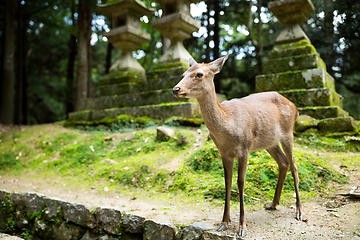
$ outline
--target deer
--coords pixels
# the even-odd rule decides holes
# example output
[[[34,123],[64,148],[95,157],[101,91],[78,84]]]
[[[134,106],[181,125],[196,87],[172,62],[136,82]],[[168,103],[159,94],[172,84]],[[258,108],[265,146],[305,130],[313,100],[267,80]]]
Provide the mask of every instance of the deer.
[[[195,98],[198,102],[203,120],[209,131],[209,135],[217,147],[221,156],[224,170],[225,188],[225,202],[222,222],[216,231],[224,231],[229,228],[230,218],[230,199],[234,161],[235,157],[238,162],[238,176],[237,180],[240,202],[240,211],[238,235],[242,237],[246,237],[246,221],[244,207],[244,187],[249,153],[265,149],[275,160],[279,168],[279,172],[277,185],[272,203],[264,208],[268,210],[276,210],[289,166],[292,174],[296,196],[296,219],[300,221],[303,219],[302,212],[302,206],[299,194],[299,181],[297,169],[293,154],[293,129],[298,113],[297,107],[288,99],[276,92],[267,92],[257,93],[241,98],[225,101],[220,104],[217,98],[213,79],[215,75],[220,72],[229,55],[228,55],[207,63],[197,63],[193,58],[189,58],[189,68],[185,72],[182,79],[172,90],[172,94],[177,98]]]

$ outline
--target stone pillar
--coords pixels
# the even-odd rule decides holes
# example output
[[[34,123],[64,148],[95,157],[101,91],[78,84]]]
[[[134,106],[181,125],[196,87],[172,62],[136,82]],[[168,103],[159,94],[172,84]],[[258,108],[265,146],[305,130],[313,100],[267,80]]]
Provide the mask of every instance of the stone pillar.
[[[104,13],[112,16],[112,30],[104,34],[114,46],[122,51],[122,56],[110,67],[110,72],[121,71],[132,71],[145,76],[145,70],[132,55],[132,51],[139,49],[142,44],[150,40],[150,35],[141,30],[141,23],[139,18],[145,15],[148,16],[153,14],[153,10],[148,8],[139,1],[133,0],[122,0],[113,4],[104,4],[98,5],[99,10]]]
[[[311,0],[282,0],[280,1],[269,2],[268,7],[269,9],[282,24],[283,24],[284,28],[276,40],[277,44],[289,43],[304,39],[310,41],[306,35],[301,28],[299,24],[307,21],[307,17],[310,13],[314,12],[314,7]]]
[[[191,56],[188,52],[183,45],[183,40],[190,38],[192,33],[200,28],[200,23],[193,19],[190,14],[190,3],[200,2],[197,0],[193,1],[183,0],[158,0],[162,8],[163,12],[163,16],[160,18],[153,21],[152,24],[156,29],[160,31],[163,37],[170,39],[171,43],[170,47],[166,51],[159,59],[159,65],[167,64],[168,63],[181,62],[187,64],[189,59]]]
[[[256,76],[256,92],[273,91],[278,92],[293,102],[297,107],[300,114],[307,115],[317,119],[338,119],[332,121],[336,122],[341,118],[345,119],[344,122],[352,123],[344,129],[354,129],[353,119],[342,109],[342,97],[335,91],[335,82],[333,77],[327,73],[325,64],[308,38],[301,28],[299,24],[306,21],[308,15],[314,11],[314,7],[311,0],[281,0],[268,3],[268,8],[284,26],[284,28],[276,40],[276,44],[270,53],[266,62],[264,62],[263,75]]]

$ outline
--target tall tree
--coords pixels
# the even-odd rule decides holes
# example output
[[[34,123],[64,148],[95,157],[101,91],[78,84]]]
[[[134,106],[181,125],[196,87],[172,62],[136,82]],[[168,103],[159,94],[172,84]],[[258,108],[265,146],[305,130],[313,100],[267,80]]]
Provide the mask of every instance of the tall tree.
[[[15,8],[15,4],[13,0],[6,0],[5,5],[5,19],[4,36],[3,71],[3,76],[1,97],[0,114],[0,122],[7,124],[14,124],[14,62],[14,24]]]
[[[258,0],[257,3],[257,38],[254,34],[253,31],[253,27],[254,19],[252,10],[253,2],[254,1],[249,1],[250,6],[249,9],[249,15],[248,28],[249,34],[252,44],[255,48],[257,64],[257,74],[261,76],[263,69],[262,70],[263,60],[263,55],[262,34],[262,27],[263,29],[261,18],[261,14],[262,0]]]
[[[91,29],[90,25],[91,23],[91,19],[92,13],[90,1],[84,0],[79,0],[78,13],[78,47],[77,45],[78,61],[76,83],[76,89],[75,110],[79,110],[81,106],[81,101],[88,97],[89,67],[89,49],[91,33],[89,29]]]
[[[70,5],[71,3],[71,19],[72,25],[70,29],[70,36],[68,44],[69,53],[68,54],[67,72],[66,77],[66,87],[67,91],[66,106],[66,115],[70,114],[69,113],[74,111],[74,99],[75,101],[74,92],[74,72],[77,49],[76,46],[76,42],[77,38],[75,34],[75,28],[76,24],[75,19],[75,1],[71,0]]]

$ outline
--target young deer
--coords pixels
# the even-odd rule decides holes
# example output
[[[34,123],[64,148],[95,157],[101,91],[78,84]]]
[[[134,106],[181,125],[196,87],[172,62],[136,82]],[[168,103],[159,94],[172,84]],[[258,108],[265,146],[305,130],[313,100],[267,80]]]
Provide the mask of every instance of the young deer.
[[[298,182],[298,174],[292,151],[293,145],[293,129],[296,118],[298,114],[296,106],[283,96],[275,92],[258,93],[239,99],[233,99],[220,104],[216,96],[213,80],[215,74],[219,73],[221,69],[228,57],[228,55],[207,64],[199,64],[191,58],[189,61],[190,68],[183,74],[183,78],[172,90],[173,94],[178,98],[194,98],[198,101],[204,122],[210,132],[210,136],[218,148],[222,158],[226,190],[225,204],[222,222],[220,226],[217,230],[220,231],[226,230],[230,221],[230,199],[232,180],[234,158],[238,159],[238,178],[237,182],[240,196],[240,207],[239,236],[243,238],[246,234],[246,221],[244,209],[244,185],[249,153],[254,151],[266,149],[269,154],[274,158],[279,167],[279,177],[273,201],[266,209],[273,210],[279,202],[281,193],[289,165],[290,167],[294,182],[296,197],[296,219],[302,220],[302,207],[299,195]],[[281,143],[283,151],[281,149],[279,143]]]

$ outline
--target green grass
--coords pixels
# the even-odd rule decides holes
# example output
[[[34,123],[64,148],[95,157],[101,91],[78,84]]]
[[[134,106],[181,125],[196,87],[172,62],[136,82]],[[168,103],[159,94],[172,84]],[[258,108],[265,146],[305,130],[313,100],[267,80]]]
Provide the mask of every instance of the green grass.
[[[224,199],[225,194],[222,163],[217,149],[212,141],[208,141],[202,146],[195,148],[196,140],[199,135],[194,128],[174,128],[177,134],[184,133],[191,143],[185,146],[179,146],[174,138],[165,143],[156,141],[156,132],[155,127],[135,130],[128,129],[121,132],[92,129],[94,131],[84,131],[76,129],[69,129],[52,124],[27,127],[22,130],[13,130],[0,135],[0,174],[19,174],[27,172],[34,172],[51,179],[59,176],[65,179],[70,179],[82,188],[94,186],[99,192],[103,192],[100,182],[106,183],[110,191],[121,193],[132,189],[136,191],[144,191],[155,197],[165,193],[175,197],[179,195],[194,201],[215,201]],[[349,152],[359,152],[359,143],[348,142],[343,138],[330,138],[322,136],[300,136],[295,139],[294,154],[299,172],[300,188],[303,200],[312,199],[320,194],[328,193],[334,184],[345,184],[349,179],[335,170],[334,163],[342,166],[349,171],[356,169],[360,166],[360,158],[356,155],[349,154]],[[246,203],[250,204],[258,199],[263,202],[272,200],[276,188],[278,173],[278,168],[275,161],[264,151],[250,153],[245,185]],[[282,202],[288,203],[293,201],[294,190],[292,175],[288,171],[282,196]],[[232,189],[236,192],[237,164],[235,160]],[[174,169],[168,166],[174,161],[181,161],[180,165]],[[238,194],[232,194],[232,201],[238,201]],[[203,127],[203,137],[207,138],[207,130]],[[126,140],[129,135],[133,135],[133,141]],[[326,171],[321,170],[322,166]]]

